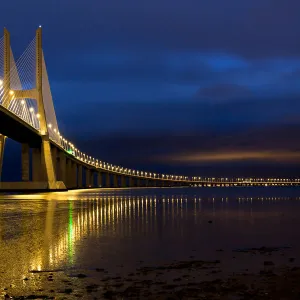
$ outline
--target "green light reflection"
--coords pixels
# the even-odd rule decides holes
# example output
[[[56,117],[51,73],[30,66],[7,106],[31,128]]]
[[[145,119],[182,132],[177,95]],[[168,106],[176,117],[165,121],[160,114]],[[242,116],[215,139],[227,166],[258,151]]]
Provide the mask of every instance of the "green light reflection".
[[[73,263],[73,228],[73,203],[71,200],[69,203],[69,217],[68,234],[68,247],[69,263]]]

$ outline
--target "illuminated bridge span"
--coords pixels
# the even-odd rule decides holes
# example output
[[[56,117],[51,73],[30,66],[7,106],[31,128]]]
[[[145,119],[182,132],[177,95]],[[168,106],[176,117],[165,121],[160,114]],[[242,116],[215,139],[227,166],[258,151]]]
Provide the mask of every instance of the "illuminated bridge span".
[[[10,45],[10,36],[8,31],[4,28],[4,35],[0,40],[0,180],[1,176],[6,136],[22,144],[22,182],[0,182],[1,190],[34,189],[44,189],[55,190],[88,187],[115,187],[174,186],[202,186],[211,187],[248,186],[299,185],[300,179],[258,178],[220,178],[190,177],[178,175],[161,174],[132,169],[116,165],[96,159],[82,152],[70,141],[63,137],[59,130],[52,98],[42,46],[42,29],[38,28],[35,36],[21,56],[15,61]]]

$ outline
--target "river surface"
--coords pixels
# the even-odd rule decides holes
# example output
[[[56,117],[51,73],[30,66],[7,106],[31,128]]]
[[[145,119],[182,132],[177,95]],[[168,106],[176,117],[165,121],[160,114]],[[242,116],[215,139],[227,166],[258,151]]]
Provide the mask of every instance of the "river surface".
[[[0,282],[1,294],[19,295],[50,290],[49,284],[53,284],[52,293],[57,285],[52,278],[56,272],[80,281],[77,275],[82,274],[95,283],[102,270],[107,275],[126,276],[142,267],[161,266],[179,261],[198,260],[220,260],[222,264],[222,276],[247,269],[252,272],[259,270],[266,257],[262,256],[242,254],[236,250],[248,248],[274,247],[279,250],[272,254],[272,259],[279,265],[288,264],[288,259],[300,253],[300,188],[226,188],[222,189],[180,188],[123,189],[119,190],[85,190],[56,193],[25,195],[1,195],[0,200]],[[80,290],[74,281],[75,288]],[[50,278],[48,272],[52,272]]]

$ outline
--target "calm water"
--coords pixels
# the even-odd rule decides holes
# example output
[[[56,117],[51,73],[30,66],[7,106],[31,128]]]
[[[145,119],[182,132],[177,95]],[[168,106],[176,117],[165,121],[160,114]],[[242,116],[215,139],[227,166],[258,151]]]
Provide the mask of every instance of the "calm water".
[[[232,257],[233,249],[247,247],[274,246],[289,246],[295,254],[300,251],[300,189],[278,188],[188,189],[170,189],[100,190],[16,196],[0,196],[0,274],[0,288],[12,283],[18,286],[30,270],[56,270],[60,269],[70,272],[74,270],[93,270],[97,267],[106,269],[110,272],[128,272],[142,265],[157,265],[176,260],[185,260],[192,257],[199,259],[222,259],[229,272],[232,268],[243,267],[243,259],[238,266],[233,266],[231,261],[226,264],[226,258]],[[247,257],[244,264],[248,263],[251,258]],[[225,250],[220,253],[217,249]],[[280,258],[278,253],[278,260],[287,258]]]

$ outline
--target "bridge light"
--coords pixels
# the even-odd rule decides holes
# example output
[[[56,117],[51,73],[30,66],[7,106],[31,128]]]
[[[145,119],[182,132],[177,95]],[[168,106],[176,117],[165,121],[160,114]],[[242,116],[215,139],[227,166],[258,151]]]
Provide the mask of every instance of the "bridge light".
[[[3,84],[3,80],[0,80],[0,86],[4,85]]]
[[[9,93],[10,95],[14,95],[14,91],[10,90]]]
[[[49,128],[52,128],[52,124],[50,122],[48,125]]]
[[[30,112],[34,112],[34,108],[32,107],[30,107],[29,110]]]
[[[25,105],[26,101],[25,103],[25,100],[21,100],[21,104],[24,105]],[[1,84],[0,83],[0,85],[1,85]]]
[[[40,114],[38,113],[37,112],[36,116],[39,120],[40,117]]]

